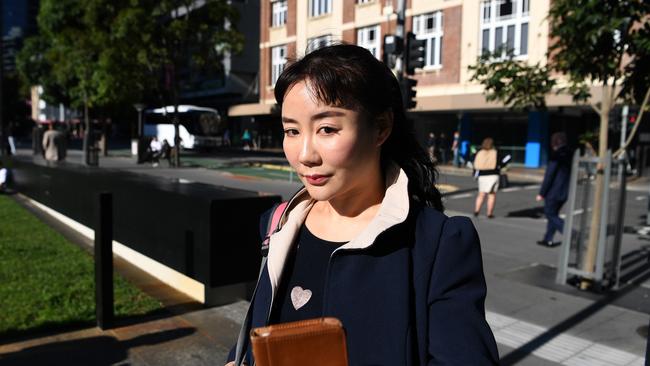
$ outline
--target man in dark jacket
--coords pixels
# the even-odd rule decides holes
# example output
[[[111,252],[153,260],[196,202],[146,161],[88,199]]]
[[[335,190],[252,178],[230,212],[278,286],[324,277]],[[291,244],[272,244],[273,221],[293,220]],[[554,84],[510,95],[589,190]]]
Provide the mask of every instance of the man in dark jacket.
[[[556,132],[551,137],[551,145],[552,151],[541,188],[536,198],[539,201],[544,200],[544,212],[547,218],[547,228],[543,240],[537,242],[537,244],[551,247],[561,244],[553,241],[553,237],[556,231],[563,232],[564,221],[559,216],[559,211],[567,199],[571,165],[571,153],[567,145],[567,138],[565,132]]]

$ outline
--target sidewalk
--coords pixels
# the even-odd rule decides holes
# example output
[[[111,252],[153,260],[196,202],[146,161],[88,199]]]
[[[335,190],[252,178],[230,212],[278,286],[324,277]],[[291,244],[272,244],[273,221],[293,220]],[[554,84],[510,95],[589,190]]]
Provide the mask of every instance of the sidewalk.
[[[643,365],[650,308],[650,288],[635,288],[633,299],[631,292],[622,292],[614,297],[585,293],[569,287],[553,285],[554,266],[557,261],[557,250],[535,246],[531,240],[541,235],[543,227],[538,220],[511,218],[497,218],[493,220],[475,220],[480,235],[488,293],[486,302],[487,318],[495,334],[504,365]],[[0,340],[0,365],[204,365],[221,365],[236,336],[247,306],[246,301],[210,308],[194,303],[163,284],[116,258],[116,269],[144,290],[160,299],[167,307],[166,314],[153,318],[133,320],[106,332],[93,327],[23,339]],[[100,160],[100,168],[118,169],[148,175],[155,179],[188,179],[207,183],[229,185],[271,193],[293,192],[298,184],[262,179],[245,179],[213,170],[198,168],[167,169],[135,164],[132,158],[111,157]],[[90,245],[68,228],[43,216],[44,220],[80,245]],[[540,177],[543,171],[519,173],[515,168],[511,179],[533,175]],[[442,174],[465,174],[464,170],[455,171],[442,167]],[[465,215],[465,212],[447,212],[448,215]],[[69,160],[78,159],[71,153]]]

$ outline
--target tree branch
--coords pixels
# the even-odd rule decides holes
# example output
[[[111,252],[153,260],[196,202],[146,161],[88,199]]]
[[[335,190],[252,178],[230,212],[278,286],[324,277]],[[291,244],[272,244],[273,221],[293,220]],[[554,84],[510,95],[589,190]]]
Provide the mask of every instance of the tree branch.
[[[599,108],[593,103],[589,103],[589,104],[592,108],[599,116],[603,114],[602,113],[600,109],[601,108]]]

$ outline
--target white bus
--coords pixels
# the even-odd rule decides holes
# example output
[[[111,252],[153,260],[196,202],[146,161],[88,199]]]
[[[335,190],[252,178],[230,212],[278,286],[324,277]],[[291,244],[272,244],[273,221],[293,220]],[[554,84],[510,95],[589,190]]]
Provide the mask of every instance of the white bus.
[[[184,149],[192,149],[196,150],[220,146],[222,142],[222,121],[221,117],[216,109],[209,108],[190,105],[179,105],[178,109],[180,145]],[[174,146],[174,126],[172,121],[174,110],[174,106],[167,106],[162,108],[150,109],[144,111],[144,136],[151,137],[156,136],[160,142],[167,140],[170,146]]]

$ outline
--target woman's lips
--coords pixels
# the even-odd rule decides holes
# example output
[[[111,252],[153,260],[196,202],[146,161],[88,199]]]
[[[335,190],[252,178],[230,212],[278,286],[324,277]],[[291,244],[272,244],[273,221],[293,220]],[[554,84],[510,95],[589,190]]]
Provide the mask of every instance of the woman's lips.
[[[330,177],[331,176],[323,175],[304,175],[305,178],[310,185],[319,186],[324,185]]]

